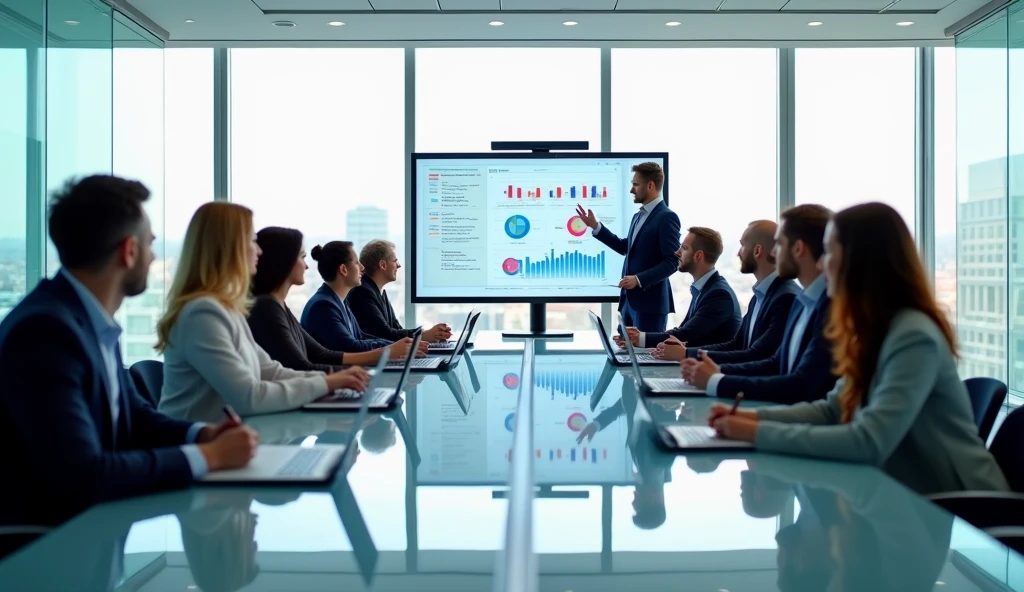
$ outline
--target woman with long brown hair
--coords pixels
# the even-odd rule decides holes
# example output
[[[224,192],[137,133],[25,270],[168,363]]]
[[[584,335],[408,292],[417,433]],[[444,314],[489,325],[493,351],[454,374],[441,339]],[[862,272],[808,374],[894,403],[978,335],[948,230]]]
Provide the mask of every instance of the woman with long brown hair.
[[[833,370],[840,379],[826,400],[789,406],[769,407],[730,415],[728,406],[715,405],[708,421],[723,437],[754,442],[759,450],[803,455],[875,465],[919,493],[965,490],[1008,490],[1008,484],[978,433],[966,389],[957,374],[955,334],[937,305],[911,235],[900,215],[889,205],[867,202],[834,214],[825,232],[825,252],[821,262],[832,301],[826,336],[832,341]]]

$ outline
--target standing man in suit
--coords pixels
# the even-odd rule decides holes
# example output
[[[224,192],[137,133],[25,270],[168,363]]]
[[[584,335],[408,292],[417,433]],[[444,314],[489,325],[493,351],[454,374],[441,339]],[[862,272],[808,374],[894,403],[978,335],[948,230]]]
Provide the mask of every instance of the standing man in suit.
[[[670,338],[696,346],[726,341],[735,335],[741,324],[741,316],[737,298],[725,279],[714,267],[724,250],[721,236],[717,231],[702,227],[690,227],[677,254],[679,258],[678,268],[680,272],[690,274],[693,279],[690,289],[691,301],[687,314],[681,325],[666,332],[645,332],[635,327],[627,327],[628,336],[636,347],[653,347]]]
[[[660,194],[664,183],[664,173],[660,165],[652,161],[632,166],[633,175],[631,192],[635,204],[640,204],[640,210],[633,216],[626,239],[618,237],[599,222],[592,211],[577,204],[576,214],[592,229],[592,235],[616,252],[625,257],[621,279],[617,285],[620,289],[619,310],[625,325],[637,327],[641,331],[664,331],[667,324],[667,315],[675,311],[668,279],[677,269],[680,228],[679,217],[666,206]]]
[[[352,312],[358,319],[361,329],[372,336],[391,341],[397,341],[412,336],[416,329],[406,329],[399,322],[384,287],[389,283],[397,280],[397,271],[402,267],[398,261],[394,243],[383,240],[371,240],[361,250],[359,260],[365,270],[361,278],[361,284],[350,291],[346,300]],[[424,331],[422,339],[424,343],[434,343],[448,340],[452,333],[448,325],[440,323]]]
[[[782,213],[777,233],[775,251],[779,276],[783,279],[797,279],[803,288],[791,310],[782,342],[772,357],[758,361],[719,365],[712,360],[714,353],[701,354],[699,360],[687,359],[682,364],[682,376],[700,388],[705,388],[708,396],[733,398],[741,391],[747,399],[786,403],[824,399],[835,383],[836,377],[832,372],[832,358],[830,344],[824,333],[828,321],[830,300],[826,292],[826,280],[818,265],[824,249],[824,234],[831,212],[821,205],[806,204],[793,207]]]
[[[791,307],[801,288],[791,279],[780,279],[776,267],[776,260],[773,253],[778,224],[769,220],[759,220],[749,224],[740,241],[740,248],[737,255],[740,260],[740,272],[754,275],[753,296],[749,303],[738,332],[729,341],[699,347],[701,351],[714,351],[716,361],[734,363],[764,359],[772,356],[782,341]],[[682,360],[686,358],[697,358],[698,348],[687,346],[674,337],[670,337],[651,353],[656,357],[668,360]]]
[[[174,420],[158,412],[138,394],[121,360],[119,336],[122,330],[113,318],[125,298],[143,293],[146,287],[154,237],[142,205],[150,193],[141,183],[108,176],[92,176],[70,185],[54,196],[50,209],[49,232],[63,266],[53,279],[42,281],[0,324],[0,450],[0,471],[12,486],[0,488],[0,525],[22,532],[43,532],[93,505],[115,499],[186,487],[209,471],[243,467],[254,457],[258,436],[252,429],[229,420],[215,426]]]

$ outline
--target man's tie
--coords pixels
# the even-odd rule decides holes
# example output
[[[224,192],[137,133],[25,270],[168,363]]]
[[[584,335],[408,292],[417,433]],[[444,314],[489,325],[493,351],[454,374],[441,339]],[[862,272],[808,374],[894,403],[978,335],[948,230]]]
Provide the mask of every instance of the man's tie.
[[[697,301],[701,291],[694,286],[692,284],[690,287],[691,298],[691,302],[686,316],[687,320],[693,313],[696,307]]]
[[[747,328],[747,332],[744,338],[744,347],[749,348],[752,341],[752,335],[757,319],[757,313],[761,312],[757,310],[758,302],[761,295],[757,292],[755,292],[748,306],[750,313],[750,320]]]
[[[634,232],[636,227],[642,216],[646,215],[646,212],[642,207],[634,216],[632,220],[627,239],[627,245],[630,249],[634,238]]]

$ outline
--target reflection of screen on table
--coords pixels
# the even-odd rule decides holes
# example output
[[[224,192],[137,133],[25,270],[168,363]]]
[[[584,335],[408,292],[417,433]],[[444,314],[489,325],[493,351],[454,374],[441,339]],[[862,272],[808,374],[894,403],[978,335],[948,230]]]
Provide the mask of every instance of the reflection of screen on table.
[[[595,152],[511,158],[507,155],[419,155],[414,162],[416,212],[414,298],[617,297],[623,258],[591,236],[591,230],[574,211],[577,204],[594,211],[601,223],[623,238],[637,207],[630,193],[633,165],[651,160],[665,167],[666,154],[622,155]]]
[[[419,395],[416,434],[422,460],[417,471],[420,483],[459,484],[506,483],[511,459],[517,395],[520,383],[521,356],[488,356],[473,357],[482,384],[481,392],[475,396],[468,414],[464,413],[444,384],[439,381],[426,381],[419,387],[438,390]],[[591,411],[590,398],[601,374],[602,366],[576,363],[580,356],[538,356],[535,367],[535,385],[534,452],[535,478],[538,484],[609,483],[632,483],[632,462],[626,445],[627,427],[625,417],[609,424],[589,442],[576,443],[577,436],[608,404]]]

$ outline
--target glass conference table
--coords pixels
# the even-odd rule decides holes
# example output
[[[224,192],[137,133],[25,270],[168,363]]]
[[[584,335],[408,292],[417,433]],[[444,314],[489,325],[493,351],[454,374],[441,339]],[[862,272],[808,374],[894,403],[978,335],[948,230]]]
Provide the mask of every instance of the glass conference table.
[[[1024,589],[1024,559],[962,521],[953,518],[873,468],[748,452],[669,454],[655,444],[651,423],[701,423],[712,401],[702,397],[639,399],[629,368],[610,366],[592,334],[567,342],[502,341],[499,334],[480,333],[474,349],[449,373],[414,375],[398,407],[355,426],[352,414],[295,412],[249,418],[266,443],[343,442],[352,429],[360,429],[357,453],[331,486],[317,489],[204,487],[96,506],[0,564],[0,590],[61,590],[221,591],[232,590],[457,590],[646,591],[665,590],[750,591],[766,590],[941,591]],[[677,377],[678,367],[643,368],[653,376]]]

